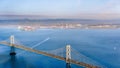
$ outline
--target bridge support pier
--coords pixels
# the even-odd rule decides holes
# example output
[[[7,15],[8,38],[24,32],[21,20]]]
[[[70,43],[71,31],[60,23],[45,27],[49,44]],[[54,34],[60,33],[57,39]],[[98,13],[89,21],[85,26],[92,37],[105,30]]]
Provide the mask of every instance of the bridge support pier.
[[[70,64],[71,54],[71,49],[70,45],[67,45],[66,48],[66,68],[71,68]]]
[[[10,38],[10,42],[11,48],[10,55],[16,55],[14,44],[14,35],[11,35]]]
[[[66,68],[71,68],[70,63],[66,63]]]

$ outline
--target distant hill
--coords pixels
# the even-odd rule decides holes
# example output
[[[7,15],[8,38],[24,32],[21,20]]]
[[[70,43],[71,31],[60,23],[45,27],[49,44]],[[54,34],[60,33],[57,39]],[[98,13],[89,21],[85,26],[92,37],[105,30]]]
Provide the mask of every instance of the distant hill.
[[[45,24],[49,24],[64,23],[73,23],[88,24],[120,24],[120,19],[106,20],[91,19],[72,19],[58,18],[59,19],[48,18],[45,16],[28,15],[29,16],[23,15],[0,15],[0,24],[20,24],[25,23],[23,24],[27,23],[26,24],[32,23],[33,25],[34,23],[38,24],[36,23],[40,24],[40,23]]]

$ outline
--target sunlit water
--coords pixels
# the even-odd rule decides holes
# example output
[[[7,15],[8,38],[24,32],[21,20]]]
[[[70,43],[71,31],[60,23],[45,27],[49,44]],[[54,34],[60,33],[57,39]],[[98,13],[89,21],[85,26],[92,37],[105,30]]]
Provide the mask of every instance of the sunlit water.
[[[15,35],[15,38],[28,47],[34,47],[34,49],[46,51],[47,50],[53,50],[64,47],[68,44],[69,44],[80,53],[94,60],[104,66],[108,68],[120,68],[120,33],[120,29],[41,29],[34,31],[21,31],[16,28],[0,28],[0,41],[7,39],[11,36],[9,35]],[[63,61],[52,58],[30,52],[24,51],[25,50],[16,49],[17,54],[14,58],[14,56],[9,56],[10,48],[10,47],[4,45],[0,45],[0,68],[65,68],[66,63]],[[72,63],[71,67],[74,68],[81,68],[80,66],[74,65]],[[36,44],[39,43],[38,45],[34,46],[32,46]]]

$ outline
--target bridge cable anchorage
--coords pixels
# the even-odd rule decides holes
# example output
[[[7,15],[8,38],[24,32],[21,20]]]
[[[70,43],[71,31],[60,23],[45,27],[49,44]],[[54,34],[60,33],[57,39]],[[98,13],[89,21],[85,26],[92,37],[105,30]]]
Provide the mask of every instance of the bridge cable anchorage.
[[[22,45],[18,45],[14,43],[15,39],[14,41],[14,37],[12,34],[10,37],[10,43],[8,42],[0,42],[0,44],[1,44],[5,45],[10,46],[12,51],[11,51],[10,55],[16,55],[14,48],[18,48],[24,50],[38,54],[39,54],[53,58],[55,58],[59,60],[66,61],[66,63],[70,63],[78,65],[83,67],[90,68],[101,68],[97,66],[96,66],[83,62],[71,59],[71,49],[70,45],[67,45],[66,48],[66,57],[67,58],[56,55],[48,53],[44,51],[33,49]],[[13,48],[12,49],[12,47],[13,47]],[[69,68],[70,68],[70,67],[69,66]]]
[[[14,35],[11,35],[10,38],[10,44],[11,48],[10,55],[16,55],[15,51],[14,42],[15,44]]]

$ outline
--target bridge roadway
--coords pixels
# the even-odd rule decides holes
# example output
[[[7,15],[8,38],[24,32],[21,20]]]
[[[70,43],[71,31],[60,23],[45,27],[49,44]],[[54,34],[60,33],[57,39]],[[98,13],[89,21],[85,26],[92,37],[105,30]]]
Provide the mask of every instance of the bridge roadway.
[[[47,56],[61,60],[66,61],[66,58],[52,54],[38,50],[36,50],[31,48],[25,47],[27,46],[13,44],[14,47],[28,51],[39,54]],[[68,59],[71,61],[69,62],[83,67],[90,68],[100,68],[100,67],[89,64],[83,62],[75,61],[77,60]],[[10,46],[10,43],[6,42],[0,42],[0,44],[1,44],[5,45]]]

